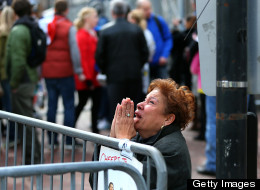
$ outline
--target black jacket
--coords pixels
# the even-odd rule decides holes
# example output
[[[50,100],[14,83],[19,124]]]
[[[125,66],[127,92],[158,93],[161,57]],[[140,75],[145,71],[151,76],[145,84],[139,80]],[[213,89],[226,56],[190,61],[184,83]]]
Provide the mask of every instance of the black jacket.
[[[164,127],[159,133],[147,139],[143,139],[138,135],[136,136],[134,141],[145,144],[153,146],[159,150],[162,154],[165,160],[168,174],[168,190],[187,190],[187,179],[191,179],[191,163],[190,156],[186,142],[178,126],[170,125]],[[156,179],[157,175],[154,163],[151,159],[151,170],[150,185],[150,189],[156,189]],[[147,157],[142,155],[137,155],[137,159],[143,163],[146,166]],[[143,175],[146,179],[146,168],[147,167],[143,167]]]
[[[137,81],[137,80],[141,81],[141,70],[143,66],[148,60],[148,50],[145,38],[142,29],[138,26],[130,23],[123,18],[118,18],[114,24],[102,30],[100,34],[95,58],[98,65],[102,72],[107,75],[107,83],[122,83],[126,81]]]
[[[187,190],[187,179],[191,179],[191,161],[190,156],[186,142],[178,126],[170,125],[169,126],[165,126],[162,130],[155,135],[146,139],[142,139],[139,135],[130,140],[139,143],[153,146],[159,150],[163,156],[165,160],[167,169],[168,179],[167,190]],[[157,175],[154,162],[150,159],[151,172],[150,179],[150,189],[156,189],[156,183]],[[145,180],[146,178],[146,172],[147,172],[146,168],[147,156],[137,154],[137,160],[143,163],[143,174]],[[91,187],[93,187],[93,173],[91,173],[89,179]]]

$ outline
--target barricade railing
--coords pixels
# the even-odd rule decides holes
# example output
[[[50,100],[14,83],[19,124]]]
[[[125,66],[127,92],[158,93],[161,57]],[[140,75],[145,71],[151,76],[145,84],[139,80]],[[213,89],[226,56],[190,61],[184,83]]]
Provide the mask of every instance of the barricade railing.
[[[27,177],[36,176],[36,190],[43,190],[43,186],[42,175],[55,175],[78,172],[85,173],[104,171],[105,175],[103,176],[107,176],[108,170],[109,169],[117,170],[122,171],[130,175],[135,182],[138,189],[143,190],[148,190],[146,186],[145,182],[143,178],[138,170],[132,166],[126,163],[120,162],[100,162],[95,161],[91,162],[78,162],[45,164],[22,166],[16,166],[0,167],[1,190],[7,190],[7,177],[11,177],[15,179],[21,177]],[[108,187],[109,183],[106,177],[104,183],[104,187]],[[71,184],[71,189],[75,189],[75,184]]]
[[[54,155],[55,151],[54,140],[54,133],[61,134],[60,155],[60,161],[58,162],[64,163],[65,155],[64,151],[65,137],[71,137],[72,139],[71,162],[75,162],[75,139],[79,139],[83,141],[82,152],[82,162],[86,161],[86,156],[87,142],[94,143],[94,151],[93,155],[94,161],[98,161],[98,146],[101,145],[115,149],[120,150],[119,144],[122,143],[122,140],[105,136],[69,127],[53,123],[7,112],[3,111],[0,111],[0,147],[3,147],[4,151],[4,155],[1,155],[3,151],[0,151],[0,165],[3,166],[17,165],[17,150],[19,139],[18,130],[20,134],[22,132],[17,129],[23,127],[22,136],[26,137],[26,130],[31,129],[32,136],[31,143],[32,141],[31,154],[31,164],[34,164],[35,145],[36,131],[42,133],[38,136],[40,137],[41,155],[40,164],[46,164],[44,155],[45,151],[44,146],[45,132],[51,132],[51,139],[50,150],[51,148],[50,164],[54,163]],[[146,167],[146,185],[147,189],[150,189],[150,168],[151,160],[153,161],[156,169],[156,190],[163,190],[167,189],[167,171],[164,159],[159,151],[155,148],[151,146],[145,145],[139,143],[131,142],[130,150],[134,153],[144,155],[147,157]],[[9,139],[11,122],[14,122],[14,127],[15,133],[14,141],[13,164],[8,163],[9,157]],[[21,154],[22,154],[22,165],[25,165],[25,155],[26,139],[27,138],[23,138]],[[97,190],[97,172],[95,172],[94,177],[93,189]],[[2,131],[3,123],[6,125],[6,136],[4,141],[1,131]],[[81,189],[84,189],[84,173],[82,173],[81,183],[83,184]],[[51,174],[50,179],[50,189],[52,189],[53,181],[53,177]],[[72,183],[75,183],[75,174],[71,173],[71,177]],[[61,190],[62,188],[63,180],[63,176],[61,173],[60,180]],[[33,184],[33,177],[31,180],[31,184]],[[4,148],[1,144],[5,143]],[[2,162],[2,158],[4,158],[4,163]]]

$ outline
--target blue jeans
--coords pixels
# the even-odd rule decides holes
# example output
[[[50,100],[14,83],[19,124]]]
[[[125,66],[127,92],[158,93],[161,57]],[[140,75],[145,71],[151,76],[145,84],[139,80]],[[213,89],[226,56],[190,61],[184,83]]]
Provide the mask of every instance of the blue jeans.
[[[206,148],[205,152],[206,156],[206,169],[210,171],[216,171],[216,96],[206,96],[206,135],[205,133],[206,139]]]
[[[48,93],[48,103],[47,120],[50,122],[56,123],[56,115],[58,103],[58,99],[61,94],[61,96],[63,101],[64,111],[64,125],[66,126],[73,127],[74,129],[75,118],[74,97],[75,88],[75,84],[73,76],[72,77],[58,78],[50,78],[52,79],[45,78],[46,85]],[[57,134],[55,134],[54,137],[54,143],[57,143]],[[66,138],[66,143],[71,143],[71,138]],[[49,135],[49,143],[51,142],[50,139],[50,134],[52,133],[48,133]]]

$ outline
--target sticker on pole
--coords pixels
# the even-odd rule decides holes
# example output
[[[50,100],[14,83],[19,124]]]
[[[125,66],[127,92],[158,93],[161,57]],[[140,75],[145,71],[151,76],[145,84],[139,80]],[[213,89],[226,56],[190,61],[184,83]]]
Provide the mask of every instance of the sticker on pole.
[[[120,150],[121,149],[122,150],[121,155],[126,157],[130,159],[131,161],[133,157],[133,152],[131,150],[131,141],[127,139],[124,139],[120,141],[118,146]]]

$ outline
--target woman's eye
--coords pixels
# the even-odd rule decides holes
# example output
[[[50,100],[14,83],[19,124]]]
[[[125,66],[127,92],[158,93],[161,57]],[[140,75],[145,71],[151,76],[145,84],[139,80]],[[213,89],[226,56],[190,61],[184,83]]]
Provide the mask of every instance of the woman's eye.
[[[149,103],[154,104],[154,101],[149,101]]]

